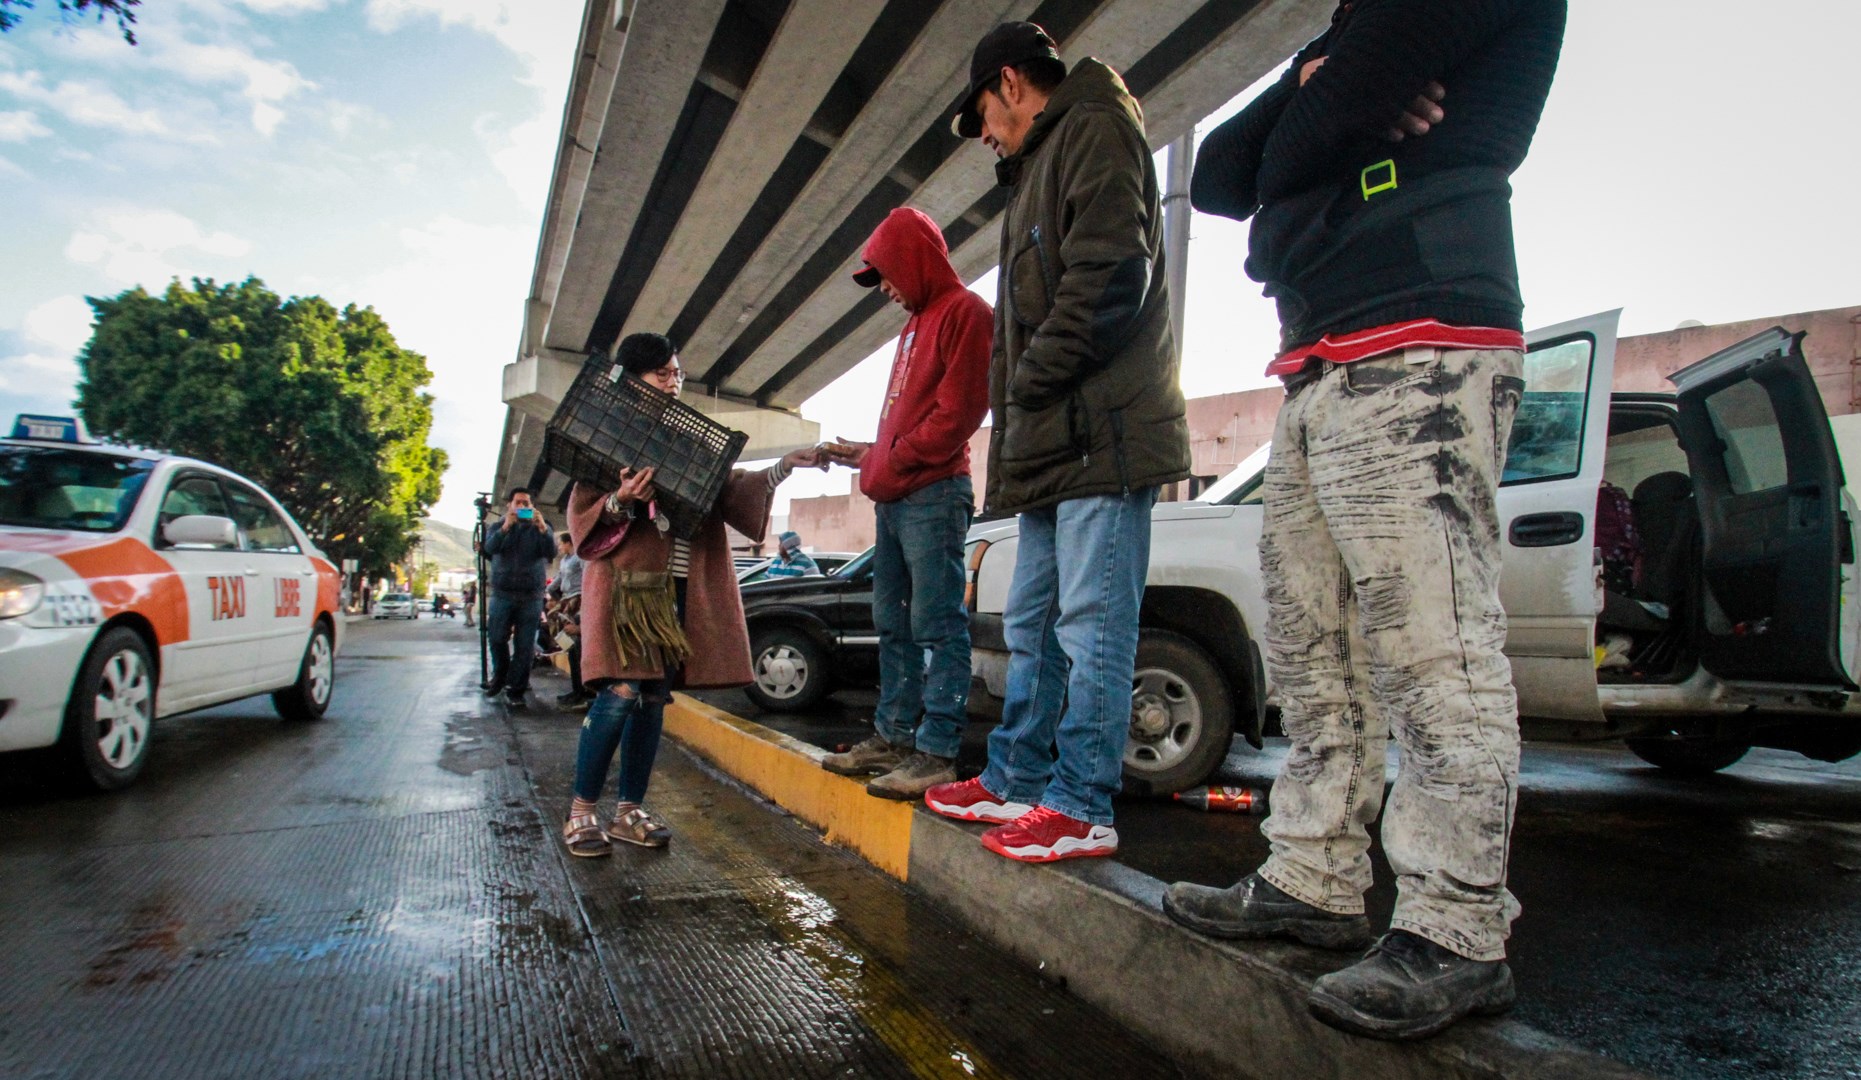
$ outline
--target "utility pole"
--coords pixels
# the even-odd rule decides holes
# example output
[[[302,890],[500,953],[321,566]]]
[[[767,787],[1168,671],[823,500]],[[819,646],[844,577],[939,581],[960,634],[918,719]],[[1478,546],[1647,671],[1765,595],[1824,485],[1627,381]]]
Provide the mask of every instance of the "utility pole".
[[[1192,208],[1188,199],[1193,166],[1195,132],[1192,128],[1170,144],[1168,150],[1165,191],[1163,200],[1165,239],[1164,258],[1169,294],[1171,328],[1179,353],[1184,344],[1187,266]]]

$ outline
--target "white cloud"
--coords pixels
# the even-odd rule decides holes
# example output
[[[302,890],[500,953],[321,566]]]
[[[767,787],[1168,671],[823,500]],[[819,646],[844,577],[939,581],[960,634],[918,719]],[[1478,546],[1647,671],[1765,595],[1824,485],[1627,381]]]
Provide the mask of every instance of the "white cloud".
[[[352,295],[364,297],[388,322],[401,346],[425,355],[434,375],[435,421],[431,444],[446,449],[451,461],[439,514],[444,520],[469,521],[471,490],[492,478],[505,409],[498,392],[502,369],[514,356],[536,239],[530,227],[498,227],[444,216],[398,233],[407,258],[382,268],[355,286]]]
[[[0,158],[0,176],[9,176],[26,177],[30,175],[24,168],[5,158]]]
[[[383,33],[392,33],[411,21],[434,17],[443,26],[461,25],[491,36],[520,59],[526,72],[520,81],[535,91],[534,106],[527,117],[509,126],[482,120],[475,128],[495,167],[530,210],[539,212],[546,198],[567,87],[573,64],[573,45],[584,9],[580,0],[369,0],[367,11],[370,26]]]
[[[149,43],[153,64],[198,84],[240,83],[242,95],[251,106],[253,127],[261,134],[270,137],[284,117],[280,103],[300,93],[314,89],[316,84],[304,78],[290,62],[263,59],[246,49],[225,44],[207,44],[177,39],[163,39]]]
[[[205,229],[190,218],[172,211],[120,208],[96,213],[87,227],[74,233],[66,248],[65,256],[75,263],[96,266],[105,277],[117,284],[159,289],[170,277],[206,276],[216,269],[229,270],[228,260],[244,256],[252,249],[249,242],[228,232]]]
[[[30,111],[0,111],[0,142],[22,142],[32,138],[45,136],[52,133],[39,120],[36,114]]]
[[[32,352],[0,358],[0,390],[15,394],[48,397],[70,397],[75,389],[78,373],[74,358]]]
[[[48,85],[37,71],[15,72],[0,72],[0,91],[8,92],[23,100],[39,103],[82,125],[112,129],[126,133],[168,136],[173,134],[159,114],[151,110],[136,110],[112,91],[96,83],[76,80],[61,81],[56,87]]]
[[[347,136],[359,128],[366,127],[384,130],[392,126],[388,118],[377,110],[367,105],[341,101],[329,101],[324,105],[322,118],[332,131],[341,136]]]
[[[93,312],[81,296],[67,295],[43,302],[27,312],[22,322],[22,329],[26,335],[37,342],[50,346],[62,353],[75,354],[91,337]]]
[[[328,5],[328,0],[238,0],[241,5],[253,11],[264,14],[293,14],[324,10]]]

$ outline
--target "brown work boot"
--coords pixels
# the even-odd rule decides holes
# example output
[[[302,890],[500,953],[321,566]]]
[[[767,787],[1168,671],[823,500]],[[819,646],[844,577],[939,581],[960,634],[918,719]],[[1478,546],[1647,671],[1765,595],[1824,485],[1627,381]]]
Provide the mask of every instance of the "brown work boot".
[[[941,757],[922,752],[914,752],[891,770],[871,781],[866,789],[869,794],[884,798],[899,800],[915,800],[921,798],[932,786],[955,782],[955,757]]]
[[[876,733],[842,753],[830,754],[822,760],[822,767],[831,772],[845,776],[874,776],[887,773],[896,768],[911,751],[911,747],[895,745]]]

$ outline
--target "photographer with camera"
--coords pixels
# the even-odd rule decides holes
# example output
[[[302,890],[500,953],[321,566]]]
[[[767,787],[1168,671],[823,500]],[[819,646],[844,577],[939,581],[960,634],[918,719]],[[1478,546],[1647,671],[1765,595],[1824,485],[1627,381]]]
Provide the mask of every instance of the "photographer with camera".
[[[490,604],[486,620],[491,654],[491,674],[483,689],[488,698],[504,692],[511,708],[526,708],[525,700],[543,608],[548,565],[555,554],[555,543],[549,526],[536,509],[527,488],[512,488],[504,518],[487,527],[481,549],[490,562]]]

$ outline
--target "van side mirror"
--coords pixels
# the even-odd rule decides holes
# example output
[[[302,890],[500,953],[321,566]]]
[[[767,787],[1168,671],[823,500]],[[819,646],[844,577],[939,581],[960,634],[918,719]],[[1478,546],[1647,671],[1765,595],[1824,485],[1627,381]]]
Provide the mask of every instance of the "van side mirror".
[[[237,525],[229,518],[209,515],[183,515],[168,522],[162,529],[162,538],[170,546],[181,547],[237,548],[238,543]]]

